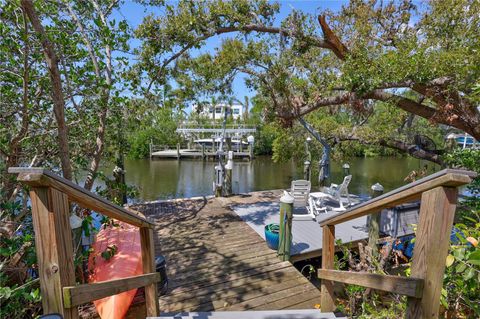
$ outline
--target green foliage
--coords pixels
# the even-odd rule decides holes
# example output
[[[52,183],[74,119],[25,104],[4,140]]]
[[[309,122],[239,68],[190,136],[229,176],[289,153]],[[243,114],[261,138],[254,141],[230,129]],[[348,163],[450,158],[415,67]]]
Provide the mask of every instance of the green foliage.
[[[29,281],[21,286],[16,285],[10,286],[8,283],[8,277],[1,273],[0,274],[0,304],[2,305],[0,308],[0,317],[6,319],[14,319],[33,318],[41,314],[41,306],[40,302],[41,300],[40,289],[38,286],[38,280]]]
[[[110,245],[101,253],[101,257],[108,261],[118,252],[118,247],[115,245]]]
[[[447,313],[451,313],[462,314],[467,317],[480,317],[480,247],[478,243],[480,239],[480,178],[477,176],[471,184],[467,186],[471,196],[461,201],[460,207],[456,214],[457,242],[453,242],[450,247],[449,254],[446,261],[447,268],[444,276],[444,285],[441,298],[442,305],[446,308]],[[458,149],[446,156],[446,161],[451,167],[468,169],[480,174],[480,150],[466,149],[462,150]]]
[[[127,128],[126,147],[128,151],[127,156],[131,158],[145,158],[149,156],[149,147],[150,143],[159,146],[168,146],[172,147],[181,141],[180,137],[176,132],[178,124],[183,118],[181,110],[183,105],[172,97],[161,100],[131,100],[128,107],[129,112],[126,123]]]
[[[38,284],[38,279],[33,279],[28,272],[35,268],[36,261],[35,246],[33,235],[33,227],[31,218],[24,218],[21,216],[28,216],[29,210],[23,206],[22,201],[2,201],[0,204],[0,215],[2,219],[2,233],[0,239],[0,318],[15,318],[34,317],[40,313],[41,308],[40,301],[41,299]],[[23,222],[19,225],[13,221],[20,218]]]
[[[274,141],[278,139],[280,129],[279,129],[278,125],[272,124],[266,124],[257,128],[257,132],[255,138],[255,155],[272,155],[273,151],[273,147]]]
[[[464,224],[456,224],[455,226],[459,231],[457,234],[459,244],[452,244],[446,262],[447,267],[444,278],[444,286],[441,298],[442,305],[449,311],[461,312],[469,316],[480,316],[480,305],[479,301],[480,291],[480,246],[477,244],[480,239],[480,212],[478,212],[469,220],[474,226],[468,226]]]

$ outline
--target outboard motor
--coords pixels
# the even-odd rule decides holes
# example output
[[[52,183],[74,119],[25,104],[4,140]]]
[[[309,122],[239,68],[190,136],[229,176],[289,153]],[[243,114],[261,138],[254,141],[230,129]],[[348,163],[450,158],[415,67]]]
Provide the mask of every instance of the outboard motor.
[[[162,256],[157,256],[155,259],[156,268],[156,272],[160,273],[161,279],[161,281],[157,284],[157,288],[160,295],[165,295],[168,289],[168,279],[166,269],[166,261],[165,257],[161,255]]]

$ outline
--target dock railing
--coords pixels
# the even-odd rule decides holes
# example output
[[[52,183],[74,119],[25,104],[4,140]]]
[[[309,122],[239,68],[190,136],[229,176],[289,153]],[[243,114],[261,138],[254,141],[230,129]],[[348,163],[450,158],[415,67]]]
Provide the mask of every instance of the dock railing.
[[[467,184],[476,176],[472,171],[445,169],[366,202],[342,213],[320,221],[323,232],[322,267],[318,272],[318,276],[321,280],[321,312],[330,312],[335,310],[335,303],[333,287],[333,282],[341,282],[408,296],[406,318],[438,318],[441,291],[446,260],[457,201],[458,193],[457,187]],[[334,269],[335,237],[335,225],[357,218],[381,211],[382,209],[417,200],[421,201],[410,277],[395,276],[361,272],[339,271]]]
[[[73,318],[78,318],[77,306],[99,299],[140,287],[145,287],[146,316],[158,316],[159,308],[156,283],[160,280],[160,275],[155,272],[153,230],[154,224],[140,215],[114,204],[87,190],[43,168],[9,168],[9,173],[18,174],[17,180],[23,184],[29,186],[36,246],[37,258],[43,309],[43,313],[61,313],[66,319]],[[143,267],[143,275],[89,284],[76,285],[74,264],[72,233],[69,221],[71,202],[75,202],[83,208],[90,209],[139,228],[141,243],[141,252]]]

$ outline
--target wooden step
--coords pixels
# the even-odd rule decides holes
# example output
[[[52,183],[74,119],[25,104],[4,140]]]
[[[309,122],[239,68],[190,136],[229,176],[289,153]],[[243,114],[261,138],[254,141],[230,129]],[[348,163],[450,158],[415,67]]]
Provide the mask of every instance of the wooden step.
[[[148,317],[152,319],[156,318],[173,319],[341,319],[346,317],[336,317],[334,313],[323,313],[318,310],[312,309],[305,310],[286,310],[264,311],[230,311],[208,312],[184,312],[164,313],[159,316],[161,317]]]

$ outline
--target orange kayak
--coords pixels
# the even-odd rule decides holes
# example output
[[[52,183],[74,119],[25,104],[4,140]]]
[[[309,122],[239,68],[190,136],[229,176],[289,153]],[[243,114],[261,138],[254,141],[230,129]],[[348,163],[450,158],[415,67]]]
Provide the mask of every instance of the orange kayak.
[[[90,271],[89,282],[92,283],[123,278],[143,274],[141,254],[141,247],[139,229],[126,223],[116,221],[120,227],[110,226],[100,230],[92,247],[94,251],[90,255],[88,266]],[[124,318],[129,308],[136,293],[137,289],[132,290],[108,297],[97,300],[93,302],[98,312],[99,316],[103,319],[111,319]]]

